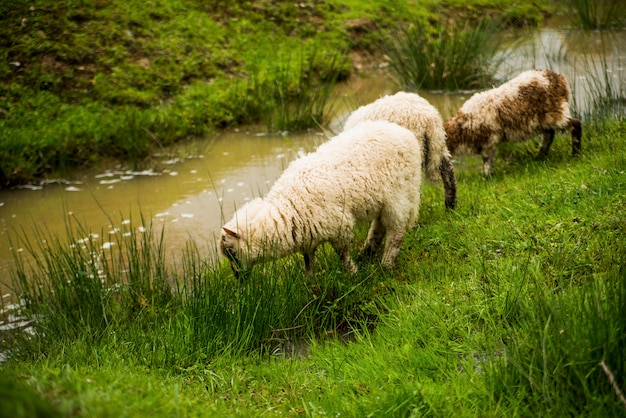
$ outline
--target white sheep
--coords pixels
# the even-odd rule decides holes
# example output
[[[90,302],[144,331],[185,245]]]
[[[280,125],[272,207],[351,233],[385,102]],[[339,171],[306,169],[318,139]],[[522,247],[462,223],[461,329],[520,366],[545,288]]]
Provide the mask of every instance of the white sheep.
[[[582,126],[579,120],[571,117],[569,105],[570,89],[568,83],[562,75],[549,70],[533,70],[524,72],[501,86],[487,91],[475,94],[461,106],[456,116],[446,121],[444,125],[447,135],[447,145],[452,153],[469,152],[481,154],[483,159],[483,173],[488,177],[492,172],[498,143],[505,141],[522,141],[542,132],[543,138],[539,154],[540,158],[546,157],[556,131],[570,130],[572,138],[572,154],[577,155],[581,149]]]
[[[422,150],[415,146],[415,137],[409,130],[385,121],[363,122],[352,129],[345,131],[318,147],[316,151],[292,162],[277,180],[265,197],[252,200],[237,211],[229,222],[224,225],[218,245],[223,255],[230,260],[234,274],[248,270],[259,261],[280,258],[298,252],[303,254],[307,273],[312,273],[316,248],[323,243],[330,242],[341,258],[344,267],[353,273],[356,269],[349,252],[355,224],[362,221],[372,221],[363,252],[372,255],[384,244],[382,265],[392,267],[405,233],[417,221],[420,197]]]
[[[445,206],[450,209],[454,209],[456,202],[456,181],[451,159],[451,155],[446,145],[446,135],[443,126],[443,120],[438,110],[425,99],[415,93],[399,92],[393,95],[385,96],[367,105],[359,107],[349,116],[344,125],[344,129],[349,129],[361,122],[367,120],[385,120],[402,126],[412,131],[423,150],[424,156],[423,161],[425,171],[429,179],[436,182],[442,179],[445,197]]]

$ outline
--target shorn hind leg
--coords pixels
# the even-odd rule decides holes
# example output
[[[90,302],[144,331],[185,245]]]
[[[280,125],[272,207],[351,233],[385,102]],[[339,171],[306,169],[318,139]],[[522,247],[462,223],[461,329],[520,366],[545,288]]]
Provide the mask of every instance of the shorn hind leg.
[[[483,173],[485,177],[488,177],[492,175],[495,157],[495,151],[491,151],[483,150],[481,153],[483,161]]]
[[[312,275],[314,266],[316,248],[314,248],[304,253],[303,252],[303,256],[305,265],[305,271],[307,275]]]
[[[393,207],[386,207],[381,214],[381,222],[385,225],[386,233],[384,239],[384,248],[382,256],[381,263],[384,267],[392,268],[398,254],[408,225],[410,221],[410,214],[403,213],[401,207],[409,208],[409,202],[395,201]],[[397,208],[401,212],[396,212]]]
[[[572,155],[576,156],[579,154],[582,148],[582,126],[580,120],[572,118],[570,118],[569,123],[571,127],[572,145]]]
[[[543,134],[543,140],[540,149],[539,153],[538,158],[542,159],[547,157],[550,147],[554,139],[555,133],[556,132],[552,129],[548,129],[550,130],[546,130]]]
[[[497,148],[502,139],[499,135],[493,134],[489,138],[483,146],[479,147],[478,151],[482,157],[483,161],[483,173],[485,177],[490,177],[493,172],[494,163],[497,152]]]
[[[353,261],[352,260],[349,253],[349,246],[336,250],[339,254],[342,261],[343,266],[345,270],[353,274],[357,272],[357,268]]]

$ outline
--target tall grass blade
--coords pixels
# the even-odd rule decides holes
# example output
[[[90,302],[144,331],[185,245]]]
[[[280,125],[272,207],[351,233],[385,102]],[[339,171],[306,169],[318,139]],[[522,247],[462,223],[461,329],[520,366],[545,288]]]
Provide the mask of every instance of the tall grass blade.
[[[505,350],[503,361],[495,362],[489,377],[490,384],[495,392],[504,399],[520,401],[520,392],[525,394],[523,400],[528,409],[524,414],[534,415],[540,411],[552,410],[567,415],[576,415],[586,407],[593,405],[606,411],[607,415],[620,415],[621,400],[614,396],[614,387],[607,378],[601,366],[603,362],[611,368],[616,376],[625,376],[626,355],[623,348],[626,343],[626,335],[623,331],[626,324],[626,272],[623,267],[608,272],[605,277],[598,277],[580,287],[572,287],[563,295],[547,296],[536,286],[533,303],[534,309],[531,315],[527,315],[521,328],[516,330]],[[617,385],[624,384],[622,379]]]
[[[588,122],[599,123],[609,120],[622,120],[626,115],[626,82],[623,78],[623,64],[618,56],[616,61],[608,62],[607,53],[603,53],[598,57],[587,55],[581,56],[576,66],[577,74],[572,83],[572,111]]]

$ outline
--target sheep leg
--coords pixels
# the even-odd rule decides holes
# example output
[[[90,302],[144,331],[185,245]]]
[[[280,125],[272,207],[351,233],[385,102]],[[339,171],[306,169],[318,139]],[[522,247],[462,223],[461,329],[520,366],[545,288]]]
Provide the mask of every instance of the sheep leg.
[[[543,140],[540,149],[539,153],[538,158],[542,159],[547,157],[550,147],[553,141],[555,135],[555,131],[552,129],[548,129],[550,130],[546,130],[543,134]]]
[[[582,126],[580,120],[572,118],[568,121],[570,122],[572,139],[572,155],[576,156],[580,153],[582,146],[581,142],[582,140]]]
[[[495,149],[494,151],[488,150],[483,150],[481,153],[483,160],[483,173],[485,177],[490,177],[492,173],[495,157]]]
[[[452,164],[448,158],[444,158],[441,160],[440,171],[442,178],[445,196],[445,207],[448,209],[454,209],[456,205],[456,182],[454,170]]]
[[[349,247],[350,249],[350,240],[340,242],[335,242],[331,244],[339,256],[342,262],[343,266],[345,270],[351,273],[357,273],[357,268],[350,256]]]
[[[385,228],[380,219],[379,216],[372,221],[365,244],[361,252],[360,257],[365,258],[370,257],[376,253],[380,248],[384,238],[385,234]]]
[[[350,256],[349,249],[348,245],[337,252],[340,254],[344,269],[349,272],[353,274],[357,272],[357,268]]]
[[[387,233],[385,239],[385,243],[384,250],[381,262],[383,266],[388,268],[392,268],[395,260],[399,252],[404,236],[403,230],[397,230]]]
[[[305,266],[305,270],[306,274],[310,276],[313,275],[313,270],[315,255],[315,249],[303,253],[304,260]]]

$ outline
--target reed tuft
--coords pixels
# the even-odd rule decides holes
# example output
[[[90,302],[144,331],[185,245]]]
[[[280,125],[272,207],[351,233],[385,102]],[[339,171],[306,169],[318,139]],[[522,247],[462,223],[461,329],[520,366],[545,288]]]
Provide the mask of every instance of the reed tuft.
[[[385,47],[389,58],[390,70],[398,85],[413,89],[446,90],[462,90],[483,88],[489,84],[503,59],[496,54],[500,45],[497,35],[498,25],[481,19],[476,25],[468,22],[440,23],[431,27],[418,22],[400,27],[389,33]]]

